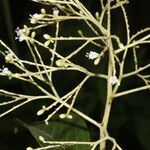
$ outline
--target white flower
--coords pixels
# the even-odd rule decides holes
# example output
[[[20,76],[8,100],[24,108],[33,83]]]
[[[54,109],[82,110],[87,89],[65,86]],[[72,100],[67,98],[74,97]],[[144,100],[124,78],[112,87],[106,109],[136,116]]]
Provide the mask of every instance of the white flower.
[[[53,8],[53,14],[54,16],[58,16],[59,12],[60,11],[56,8]]]
[[[118,80],[116,76],[113,76],[109,77],[108,81],[113,85],[116,84],[120,85]]]
[[[39,14],[35,13],[34,15],[30,15],[31,19],[30,17],[30,23],[33,24],[38,23],[36,22],[44,17],[44,15],[43,14]]]
[[[23,29],[20,29],[18,26],[17,29],[15,31],[17,35],[18,36],[14,39],[17,39],[21,42],[27,39],[27,35],[29,35],[30,31],[28,27],[27,27],[25,24]]]
[[[2,73],[2,75],[10,75],[11,73],[7,67],[6,67],[2,69],[0,69],[0,70]]]
[[[40,15],[36,13],[34,15],[30,15],[31,19],[39,19]]]
[[[10,72],[8,68],[3,66],[3,69],[0,69],[1,73],[1,75],[7,76],[9,79],[12,79],[13,75],[11,71]]]
[[[87,52],[85,56],[92,60],[96,59],[99,55],[97,52],[91,51],[88,53]]]
[[[21,42],[25,40],[25,35],[23,31],[23,29],[19,29],[19,26],[15,31],[17,35],[18,36],[14,39],[17,39]]]

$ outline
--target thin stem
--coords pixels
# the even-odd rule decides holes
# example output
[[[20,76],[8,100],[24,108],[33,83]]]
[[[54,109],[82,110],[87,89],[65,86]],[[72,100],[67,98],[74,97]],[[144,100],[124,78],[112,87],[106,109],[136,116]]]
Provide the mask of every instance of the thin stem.
[[[137,88],[125,91],[118,93],[116,93],[113,97],[115,98],[126,95],[137,92],[148,89],[150,89],[150,85],[145,85],[147,86],[144,86]]]

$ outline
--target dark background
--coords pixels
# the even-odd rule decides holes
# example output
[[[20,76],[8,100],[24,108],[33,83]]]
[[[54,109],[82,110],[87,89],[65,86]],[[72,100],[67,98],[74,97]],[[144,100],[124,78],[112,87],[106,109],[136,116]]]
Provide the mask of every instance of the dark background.
[[[140,150],[150,150],[150,94],[148,90],[140,92],[119,98],[113,103],[109,124],[109,132],[118,142],[124,150],[131,150],[135,149]],[[25,24],[29,24],[28,17],[29,19],[29,14],[33,14],[39,11],[43,6],[32,2],[28,0],[0,0],[0,38],[6,43],[20,56],[26,54],[27,47],[24,42],[20,43],[15,41],[15,33],[14,31],[18,26],[21,27]],[[36,117],[36,113],[42,104],[32,103],[26,106],[22,109],[18,109],[18,110],[3,118],[0,118],[0,150],[24,150],[28,146],[37,146],[36,142],[30,133],[25,129],[16,123],[15,119],[19,119],[29,123],[39,120],[40,119]],[[76,107],[92,117],[97,120],[97,121],[101,119],[104,107],[104,103],[106,92],[105,82],[102,80],[94,82],[96,80],[92,79],[87,82],[86,86],[82,89],[78,99],[81,100],[77,102]],[[150,25],[150,21],[149,17],[150,13],[150,0],[130,0],[130,4],[126,7],[129,19],[131,34],[135,33],[141,29],[146,27]],[[27,93],[34,93],[34,89],[30,88],[23,83],[12,81],[10,81],[6,78],[0,78],[0,88]],[[113,13],[113,26],[116,33],[121,36],[122,40],[124,37],[123,22],[117,20],[122,16],[118,10],[116,13]],[[64,85],[66,85],[66,90],[71,87],[71,85],[74,80],[73,78],[80,79],[83,77],[77,74],[71,74],[58,83],[57,82],[57,86],[63,89]],[[145,64],[150,62],[149,47],[148,45],[141,47],[138,56],[142,57],[139,59],[141,66]],[[123,85],[122,89],[128,89],[142,85],[142,83],[139,79],[135,77],[125,81]],[[89,10],[93,13],[98,10],[98,5],[97,0],[84,0],[83,2]],[[96,139],[98,135],[97,134],[97,130],[88,125],[91,133],[91,139]],[[66,28],[63,32],[69,32],[77,27],[74,25]],[[4,58],[0,55],[0,67],[5,66]],[[126,63],[126,70],[128,70],[131,66],[130,58]],[[92,64],[88,65],[89,69],[93,69]],[[102,71],[106,66],[101,66]],[[5,109],[1,108],[2,112]],[[81,63],[86,63],[81,61],[80,59]]]

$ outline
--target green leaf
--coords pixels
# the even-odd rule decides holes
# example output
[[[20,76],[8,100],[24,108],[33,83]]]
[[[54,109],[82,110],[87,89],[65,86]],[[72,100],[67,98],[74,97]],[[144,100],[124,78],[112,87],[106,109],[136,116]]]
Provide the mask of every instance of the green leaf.
[[[73,117],[73,119],[60,119],[58,115],[55,116],[50,120],[49,125],[47,125],[43,122],[38,122],[31,124],[33,125],[28,125],[24,123],[23,124],[31,133],[35,138],[41,146],[48,146],[44,144],[39,140],[39,136],[42,136],[45,140],[50,141],[86,141],[86,142],[90,141],[89,133],[86,126],[85,122],[78,116],[74,114]],[[89,150],[91,146],[87,145],[73,145],[71,146],[67,146],[59,148],[59,150],[63,149],[68,150]]]
[[[150,122],[149,117],[144,114],[136,113],[138,114],[134,116],[136,117],[134,117],[136,125],[135,124],[136,130],[136,132],[139,140],[144,149],[145,150],[149,150],[150,148],[150,141],[149,143],[150,139]]]

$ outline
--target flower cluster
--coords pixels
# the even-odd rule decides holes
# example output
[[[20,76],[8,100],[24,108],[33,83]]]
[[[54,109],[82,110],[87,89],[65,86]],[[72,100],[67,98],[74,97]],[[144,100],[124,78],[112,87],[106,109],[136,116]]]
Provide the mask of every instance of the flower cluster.
[[[32,15],[30,13],[30,18],[31,16],[30,21],[31,24],[35,24],[39,22],[38,21],[44,18],[46,13],[45,9],[41,9],[41,13],[40,14],[36,13]]]
[[[12,76],[11,70],[10,72],[9,69],[7,67],[3,67],[3,69],[0,69],[2,75],[7,76],[11,78]]]
[[[18,27],[15,31],[17,35],[18,36],[14,39],[17,39],[21,42],[25,40],[27,40],[27,36],[28,36],[30,32],[29,28],[28,28],[25,24],[23,29],[21,29]]]
[[[30,17],[30,23],[32,24],[36,24],[38,20],[42,19],[44,16],[43,14],[39,14],[35,13],[34,15],[30,15],[31,19]]]

